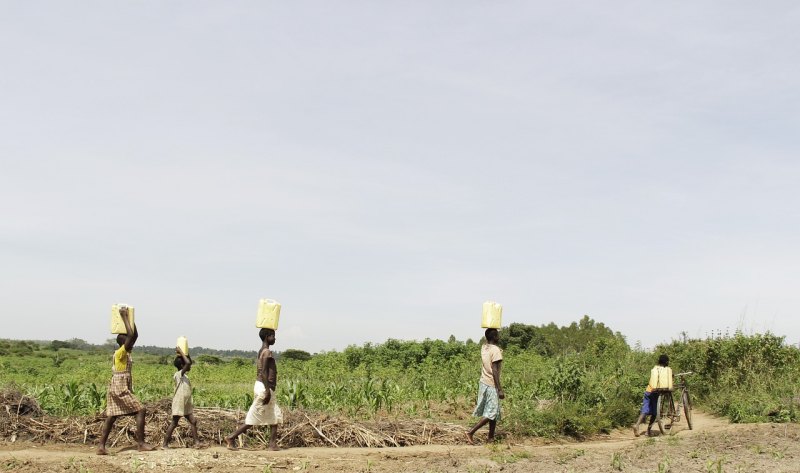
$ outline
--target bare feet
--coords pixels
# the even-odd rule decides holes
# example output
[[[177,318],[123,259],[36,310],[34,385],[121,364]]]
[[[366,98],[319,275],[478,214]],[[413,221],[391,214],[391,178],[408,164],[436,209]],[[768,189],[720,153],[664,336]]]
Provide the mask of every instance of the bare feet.
[[[137,449],[139,451],[152,451],[156,449],[156,447],[146,443],[140,443],[142,444],[138,444]]]
[[[471,445],[475,445],[472,435],[468,432],[464,432],[466,438],[468,443]]]
[[[163,443],[161,447],[162,449],[166,450],[170,449],[169,445],[167,443]]]
[[[276,445],[269,445],[268,450],[271,451],[280,451],[281,449]]]
[[[229,450],[235,451],[239,449],[236,447],[234,439],[226,437],[226,448]]]
[[[633,432],[635,437],[639,437],[640,436],[639,429],[639,425],[637,424],[633,426]]]
[[[105,447],[98,447],[97,451],[96,452],[97,455],[108,455],[108,453]]]

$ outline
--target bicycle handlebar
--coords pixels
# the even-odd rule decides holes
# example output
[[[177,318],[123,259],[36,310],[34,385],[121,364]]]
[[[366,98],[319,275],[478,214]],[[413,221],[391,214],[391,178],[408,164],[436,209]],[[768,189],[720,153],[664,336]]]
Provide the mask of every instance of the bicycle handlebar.
[[[690,371],[688,372],[679,373],[675,376],[684,376],[693,374],[694,373]]]

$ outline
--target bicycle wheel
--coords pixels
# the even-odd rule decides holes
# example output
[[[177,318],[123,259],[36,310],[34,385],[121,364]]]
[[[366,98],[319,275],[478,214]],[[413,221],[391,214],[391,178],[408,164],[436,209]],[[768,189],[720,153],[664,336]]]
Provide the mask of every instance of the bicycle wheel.
[[[683,408],[688,427],[691,431],[693,429],[692,418],[692,407],[689,398],[688,390],[684,390],[682,394]]]
[[[675,410],[671,391],[660,392],[657,400],[656,419],[661,434],[667,434],[668,430],[671,428],[673,420],[672,416]]]

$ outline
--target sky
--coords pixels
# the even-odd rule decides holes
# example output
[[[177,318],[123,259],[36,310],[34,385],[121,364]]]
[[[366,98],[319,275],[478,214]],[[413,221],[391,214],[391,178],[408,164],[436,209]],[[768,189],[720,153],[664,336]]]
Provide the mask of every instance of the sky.
[[[686,333],[693,338],[732,331],[771,332],[800,343],[800,193],[800,5],[792,1],[751,2],[403,1],[168,1],[32,1],[0,2],[0,337],[44,340],[78,338],[99,344],[108,339],[110,306],[120,301],[135,306],[141,344],[169,346],[182,334],[196,347],[255,349],[259,343],[254,325],[259,298],[277,299],[283,305],[276,347],[316,352],[389,339],[481,339],[481,304],[488,299],[504,304],[503,323],[566,325],[587,315],[647,348]]]

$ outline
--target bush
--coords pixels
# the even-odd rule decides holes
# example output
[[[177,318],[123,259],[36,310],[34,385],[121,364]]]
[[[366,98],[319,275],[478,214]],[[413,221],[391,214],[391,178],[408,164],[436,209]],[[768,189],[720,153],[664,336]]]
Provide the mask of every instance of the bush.
[[[306,361],[311,359],[312,355],[306,351],[295,349],[288,349],[283,351],[279,353],[280,359],[289,359],[293,360]]]
[[[57,340],[53,340],[50,344],[49,348],[54,351],[57,351],[62,348],[73,348],[72,344],[68,342]]]
[[[220,357],[212,355],[201,355],[197,357],[196,361],[200,364],[219,365],[223,363],[223,361]]]
[[[251,366],[254,364],[254,360],[240,357],[235,357],[230,360],[231,364],[236,367]]]
[[[800,349],[784,344],[784,338],[769,333],[748,335],[737,332],[732,336],[720,336],[703,340],[693,340],[677,341],[657,347],[657,351],[663,351],[671,357],[671,364],[680,367],[681,371],[692,371],[696,373],[688,379],[694,396],[707,403],[713,412],[727,417],[733,422],[764,422],[790,420],[797,421],[797,410],[793,400],[800,394]]]

